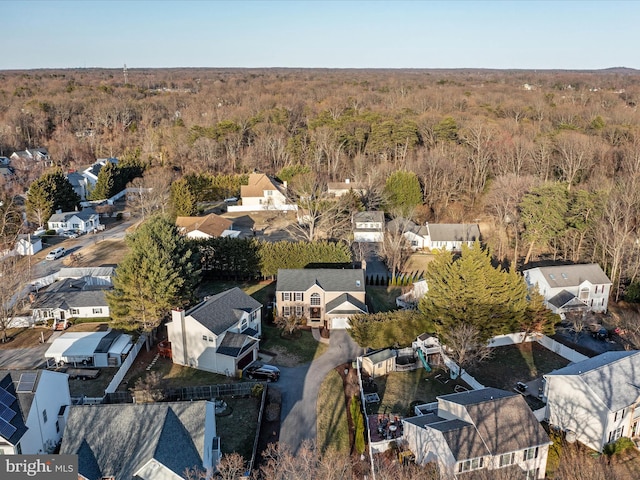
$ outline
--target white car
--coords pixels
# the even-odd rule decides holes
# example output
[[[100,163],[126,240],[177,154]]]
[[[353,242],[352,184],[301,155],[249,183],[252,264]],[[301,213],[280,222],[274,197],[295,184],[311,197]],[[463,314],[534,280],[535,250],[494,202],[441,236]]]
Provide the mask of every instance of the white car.
[[[234,197],[231,197],[224,199],[224,202],[227,203],[233,203],[238,201],[238,198]]]
[[[78,236],[78,234],[72,231],[65,231],[60,234],[60,235],[68,238],[77,238]]]

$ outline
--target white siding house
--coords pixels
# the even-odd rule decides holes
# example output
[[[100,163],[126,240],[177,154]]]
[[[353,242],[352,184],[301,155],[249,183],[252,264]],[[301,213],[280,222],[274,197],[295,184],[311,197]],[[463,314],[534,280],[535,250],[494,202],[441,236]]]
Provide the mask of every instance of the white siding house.
[[[4,412],[0,420],[0,454],[30,454],[51,453],[61,441],[71,402],[67,374],[45,370],[0,372],[0,408]]]
[[[380,211],[367,211],[363,212],[358,212],[353,215],[353,228],[354,242],[364,242],[368,243],[372,242],[377,243],[384,241],[384,229],[385,227],[384,212]]]
[[[249,175],[248,185],[241,185],[241,206],[229,206],[227,211],[238,211],[281,210],[297,210],[297,206],[289,202],[286,195],[287,187],[286,183],[282,184],[278,182],[274,179],[264,174],[255,173]]]
[[[598,264],[585,264],[563,265],[531,268],[523,271],[524,278],[529,287],[537,286],[540,293],[544,297],[547,307],[557,314],[573,311],[588,310],[596,312],[606,312],[608,307],[608,300],[612,283]]]
[[[51,216],[48,221],[48,229],[60,232],[71,230],[76,230],[85,233],[91,232],[98,229],[100,225],[99,215],[93,209],[85,209],[78,212],[63,212],[57,213]]]
[[[550,424],[563,430],[573,432],[578,441],[597,451],[602,451],[605,445],[622,437],[640,437],[640,360],[640,351],[617,351],[607,352],[597,356],[568,366],[544,375],[544,396],[547,402],[546,416]]]
[[[259,340],[261,333],[261,304],[236,287],[211,297],[185,312],[181,309],[172,311],[172,321],[167,324],[168,339],[171,344],[172,359],[174,363],[229,376],[235,376],[242,369],[257,359]]]

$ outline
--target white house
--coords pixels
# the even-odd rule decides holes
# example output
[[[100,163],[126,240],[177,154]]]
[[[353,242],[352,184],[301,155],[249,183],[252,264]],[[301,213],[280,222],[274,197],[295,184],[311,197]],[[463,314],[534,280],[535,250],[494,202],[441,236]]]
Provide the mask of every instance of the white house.
[[[585,264],[563,265],[531,268],[523,271],[524,278],[529,287],[537,286],[539,291],[544,297],[547,307],[557,314],[573,311],[588,310],[598,312],[606,312],[612,282],[602,270],[598,264]]]
[[[195,469],[205,472],[207,479],[211,478],[221,455],[219,438],[217,434],[214,402],[209,401],[193,401],[141,404],[81,405],[71,407],[67,426],[59,453],[78,456],[78,479],[93,480],[117,479],[164,480],[178,480],[184,478],[185,471]]]
[[[367,191],[366,187],[359,183],[353,182],[349,179],[345,179],[345,182],[329,182],[327,185],[327,192],[331,195],[338,197],[342,196],[350,192],[360,195],[365,195]]]
[[[205,216],[199,217],[177,217],[176,222],[179,232],[189,238],[196,239],[205,239],[219,237],[229,237],[236,238],[240,235],[240,230],[233,230],[233,221],[212,213]]]
[[[82,201],[86,200],[89,193],[90,187],[95,185],[95,181],[92,185],[85,175],[75,171],[71,171],[66,174],[66,178],[72,186],[75,193],[79,196]]]
[[[49,160],[49,154],[46,148],[40,147],[36,148],[30,148],[23,151],[17,151],[12,154],[10,158],[13,160],[42,161],[46,161]]]
[[[33,255],[38,252],[42,250],[42,242],[40,237],[35,235],[19,235],[15,247],[15,249],[18,254],[23,256],[28,255]]]
[[[248,185],[242,185],[240,194],[242,203],[242,207],[234,206],[227,207],[229,211],[272,210],[297,210],[297,205],[290,203],[286,195],[287,187],[286,181],[283,185],[267,175],[258,173],[249,174]]]
[[[8,371],[0,371],[0,455],[52,453],[61,440],[67,419],[71,402],[67,374],[43,370]]]
[[[97,159],[95,163],[83,171],[81,175],[85,178],[87,187],[92,189],[96,185],[98,178],[99,173],[103,166],[105,166],[108,162],[114,164],[118,163],[118,158],[105,158],[103,159]]]
[[[261,304],[238,288],[235,287],[207,299],[187,311],[180,309],[172,311],[172,321],[167,324],[168,339],[171,344],[172,358],[174,363],[216,373],[232,376],[258,358],[259,337],[261,336]]]
[[[597,451],[602,451],[605,445],[622,437],[640,437],[640,351],[611,351],[583,361],[572,364],[544,375],[544,398],[547,402],[546,417],[550,424],[567,432],[574,432],[576,440]]]
[[[45,353],[48,364],[61,365],[68,364],[76,366],[80,364],[98,367],[119,367],[133,346],[131,336],[114,330],[110,329],[106,331],[90,332],[67,332],[55,339]]]
[[[71,230],[77,230],[86,233],[99,229],[100,223],[99,214],[92,209],[86,209],[76,212],[61,212],[53,214],[48,221],[48,229],[60,232]]]
[[[368,243],[372,242],[376,243],[383,242],[384,238],[384,226],[385,228],[384,212],[380,211],[366,211],[354,213],[352,221],[353,227],[354,242],[364,242]]]
[[[514,476],[509,478],[544,479],[550,439],[521,395],[493,388],[485,389],[445,395],[438,397],[437,411],[403,420],[403,437],[419,466],[435,461],[443,478],[452,479],[464,473],[482,469],[493,470],[504,469]]]
[[[435,224],[427,223],[421,226],[417,225],[409,220],[401,218],[398,218],[388,222],[387,229],[392,232],[397,232],[403,234],[409,242],[413,250],[429,250],[442,249],[452,251],[460,251],[463,244],[472,246],[475,241],[479,241],[480,237],[479,225],[475,224]]]

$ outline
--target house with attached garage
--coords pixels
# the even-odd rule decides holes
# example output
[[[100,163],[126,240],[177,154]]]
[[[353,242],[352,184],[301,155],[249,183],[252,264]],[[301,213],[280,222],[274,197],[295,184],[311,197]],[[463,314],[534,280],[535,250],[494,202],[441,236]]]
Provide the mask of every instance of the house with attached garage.
[[[601,452],[606,444],[616,441],[621,437],[640,439],[640,351],[610,351],[567,366],[544,375],[543,399],[547,404],[545,416],[551,425],[571,434],[580,442],[592,449]]]
[[[52,453],[60,443],[68,416],[71,403],[67,374],[45,370],[3,371],[0,374],[0,455]]]
[[[608,300],[612,283],[598,264],[583,264],[561,265],[531,268],[523,271],[523,275],[527,284],[531,288],[536,286],[545,299],[545,305],[555,313],[560,314],[575,311],[583,311],[606,312],[608,307]]]
[[[364,270],[358,269],[279,269],[277,278],[275,315],[287,317],[292,315],[305,318],[308,326],[315,328],[322,327],[330,329],[343,329],[348,328],[348,318],[355,314],[368,312],[366,304]]]
[[[412,250],[437,250],[460,251],[463,244],[470,246],[475,242],[480,240],[480,232],[478,224],[437,224],[427,223],[424,225],[418,225],[407,219],[401,218],[397,218],[387,223],[387,228],[390,232],[403,234],[407,239],[411,246]]]
[[[384,212],[380,211],[365,211],[355,213],[352,218],[354,242],[379,243],[384,241],[384,233],[385,223]]]
[[[241,185],[241,196],[242,206],[229,206],[227,211],[276,210],[297,210],[297,206],[289,202],[287,195],[287,184],[278,182],[273,178],[261,173],[254,173],[249,175],[248,185]]]
[[[177,309],[172,311],[172,320],[167,324],[168,340],[171,346],[171,355],[174,363],[229,376],[234,376],[241,370],[258,358],[259,340],[261,333],[261,313],[262,305],[237,287],[209,297],[189,310]]]
[[[201,217],[176,217],[176,225],[180,233],[188,238],[197,239],[205,239],[219,237],[229,237],[236,238],[240,235],[240,230],[233,230],[233,221],[212,213]]]
[[[75,405],[71,407],[60,453],[78,456],[78,479],[87,480],[125,479],[150,480],[183,480],[186,471],[202,471],[206,479],[211,479],[221,455],[219,438],[217,434],[214,401],[191,401],[161,403],[127,404]]]
[[[76,212],[59,212],[52,215],[48,221],[48,229],[53,230],[59,233],[65,231],[71,230],[86,233],[99,229],[100,223],[99,214],[92,209],[86,209]]]
[[[420,416],[403,419],[403,437],[409,450],[414,454],[416,463],[422,465],[432,462],[437,463],[441,477],[447,479],[462,478],[473,478],[473,470],[496,470],[496,474],[505,473],[511,478],[544,479],[549,446],[552,442],[521,395],[493,388],[484,389],[438,396],[437,409]]]

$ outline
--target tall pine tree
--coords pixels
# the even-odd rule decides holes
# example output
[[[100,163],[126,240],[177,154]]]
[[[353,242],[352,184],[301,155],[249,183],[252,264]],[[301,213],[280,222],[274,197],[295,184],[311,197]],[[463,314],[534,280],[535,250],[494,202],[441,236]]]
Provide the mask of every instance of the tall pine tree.
[[[42,227],[48,219],[56,210],[67,211],[72,211],[79,207],[80,199],[60,168],[44,174],[30,185],[27,195],[26,207],[28,218]]]

